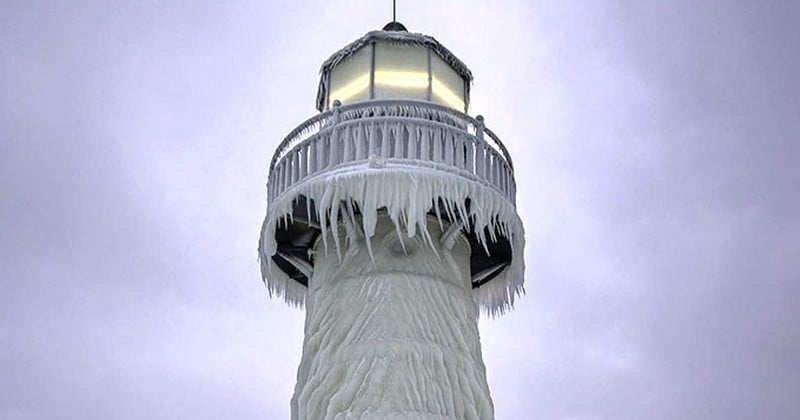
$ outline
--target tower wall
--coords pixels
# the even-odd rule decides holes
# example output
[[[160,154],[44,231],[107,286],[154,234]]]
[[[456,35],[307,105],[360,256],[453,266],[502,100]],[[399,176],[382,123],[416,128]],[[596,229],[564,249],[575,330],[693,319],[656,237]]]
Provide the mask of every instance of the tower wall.
[[[443,229],[435,218],[429,217],[427,223],[432,241],[418,234],[409,239],[384,212],[379,214],[375,232],[368,247],[362,236],[339,239],[345,244],[340,252],[326,248],[322,239],[315,245],[315,264],[306,299],[305,340],[292,404],[292,420],[354,419],[439,419],[484,420],[493,418],[493,408],[482,359],[477,325],[479,308],[471,291],[469,263],[470,250],[467,241],[460,235],[451,249],[438,242]]]

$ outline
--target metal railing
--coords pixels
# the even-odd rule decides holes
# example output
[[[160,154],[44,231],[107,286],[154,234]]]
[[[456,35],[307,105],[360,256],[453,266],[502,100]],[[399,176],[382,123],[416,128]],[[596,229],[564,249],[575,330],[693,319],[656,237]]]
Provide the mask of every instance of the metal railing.
[[[460,175],[493,188],[505,196],[511,203],[515,203],[516,186],[513,174],[513,165],[507,150],[494,133],[485,127],[482,116],[475,118],[449,108],[429,102],[407,100],[374,100],[334,107],[309,119],[296,128],[280,143],[271,161],[268,181],[269,199],[272,200],[295,185],[318,174],[338,168],[367,162],[372,158],[383,158],[385,162],[432,168]]]

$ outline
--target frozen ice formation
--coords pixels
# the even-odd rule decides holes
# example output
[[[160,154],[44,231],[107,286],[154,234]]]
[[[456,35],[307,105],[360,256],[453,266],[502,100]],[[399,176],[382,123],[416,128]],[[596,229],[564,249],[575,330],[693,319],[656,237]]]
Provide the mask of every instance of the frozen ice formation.
[[[420,235],[431,245],[434,241],[427,227],[427,215],[435,213],[439,220],[462,220],[474,234],[480,247],[489,252],[488,244],[500,238],[509,241],[511,260],[494,279],[472,289],[473,299],[490,315],[502,314],[512,306],[517,296],[523,293],[524,251],[524,232],[514,204],[515,186],[507,153],[500,142],[496,151],[481,139],[482,133],[475,135],[468,132],[468,126],[482,124],[459,113],[429,104],[418,105],[408,100],[399,105],[391,101],[387,104],[348,106],[326,113],[328,120],[319,118],[301,126],[285,140],[276,154],[270,175],[270,202],[262,230],[259,248],[262,274],[271,295],[283,296],[288,303],[302,305],[306,299],[307,287],[291,278],[274,263],[272,256],[279,252],[275,234],[278,228],[292,223],[299,202],[304,201],[307,207],[301,211],[306,220],[317,220],[323,232],[348,219],[366,240],[369,250],[379,212],[385,212],[406,238]],[[323,234],[324,249],[341,255],[340,243],[335,235],[330,245]]]
[[[403,419],[428,420],[490,420],[495,417],[481,354],[477,323],[480,310],[496,316],[510,309],[523,290],[524,231],[514,204],[516,189],[510,157],[498,138],[483,126],[483,121],[435,104],[406,100],[374,100],[336,107],[303,123],[281,143],[269,168],[269,202],[259,241],[260,268],[270,294],[306,308],[305,339],[291,410],[293,420]]]
[[[376,239],[368,250],[364,239],[354,239],[342,246],[341,260],[335,252],[325,252],[323,243],[318,243],[316,260],[306,299],[305,342],[294,395],[291,402],[293,420],[374,419],[435,419],[482,420],[493,419],[493,408],[481,355],[477,324],[478,308],[471,295],[469,280],[469,247],[463,236],[457,237],[451,248],[434,241],[432,250],[430,241],[421,235],[408,238],[398,235],[394,223],[383,212],[372,227]],[[429,217],[425,226],[429,236],[438,237],[442,233],[437,220]]]

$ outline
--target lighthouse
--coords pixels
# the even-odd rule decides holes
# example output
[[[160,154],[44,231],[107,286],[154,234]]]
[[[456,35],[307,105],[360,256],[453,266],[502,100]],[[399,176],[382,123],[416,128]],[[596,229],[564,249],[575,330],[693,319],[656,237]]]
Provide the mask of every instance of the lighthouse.
[[[291,406],[292,420],[363,419],[436,419],[483,420],[495,418],[482,357],[477,322],[481,312],[495,317],[509,310],[524,288],[524,229],[515,207],[516,185],[511,157],[498,136],[487,127],[483,117],[468,115],[472,72],[458,57],[431,36],[411,32],[394,20],[381,30],[371,31],[338,51],[322,64],[316,106],[318,113],[295,128],[280,143],[269,165],[267,209],[259,243],[260,269],[270,295],[306,309],[304,344]]]

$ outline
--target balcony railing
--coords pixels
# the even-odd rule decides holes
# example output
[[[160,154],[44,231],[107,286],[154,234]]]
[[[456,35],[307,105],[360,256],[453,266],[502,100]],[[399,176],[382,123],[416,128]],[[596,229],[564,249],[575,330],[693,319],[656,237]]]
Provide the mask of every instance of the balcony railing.
[[[485,127],[482,116],[475,118],[449,108],[428,102],[405,100],[375,100],[334,107],[309,119],[293,130],[280,144],[271,161],[268,181],[269,199],[273,200],[294,186],[321,173],[365,163],[378,158],[388,165],[396,164],[437,169],[479,182],[498,191],[514,205],[516,192],[512,163],[506,148],[495,134]]]

